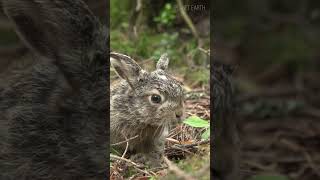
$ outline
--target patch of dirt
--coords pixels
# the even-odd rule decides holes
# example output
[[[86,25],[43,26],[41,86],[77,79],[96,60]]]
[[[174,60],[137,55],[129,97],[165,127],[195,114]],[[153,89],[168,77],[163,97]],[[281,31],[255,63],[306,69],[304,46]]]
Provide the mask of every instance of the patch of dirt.
[[[298,90],[296,85],[286,89],[274,88],[272,91],[267,88],[262,92],[256,94],[246,95],[243,93],[238,94],[237,115],[237,119],[239,127],[242,145],[242,164],[241,169],[245,179],[257,174],[281,174],[287,176],[293,180],[311,180],[320,179],[320,110],[319,108],[320,102],[316,100],[318,96],[318,92],[314,91],[315,87],[319,87],[318,81],[313,80],[315,76],[311,76],[306,80],[307,76],[300,82],[304,90]]]

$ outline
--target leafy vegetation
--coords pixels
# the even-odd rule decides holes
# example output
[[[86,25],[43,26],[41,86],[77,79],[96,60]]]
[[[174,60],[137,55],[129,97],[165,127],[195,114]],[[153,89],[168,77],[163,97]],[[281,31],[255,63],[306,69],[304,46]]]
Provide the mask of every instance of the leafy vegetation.
[[[176,17],[176,13],[177,13],[175,9],[173,7],[172,3],[166,3],[164,7],[159,16],[155,17],[154,16],[154,20],[155,22],[165,26],[172,26]]]
[[[208,95],[209,85],[209,56],[201,50],[209,50],[210,40],[208,36],[202,38],[203,45],[199,46],[198,41],[193,35],[177,10],[177,5],[175,1],[158,2],[160,4],[155,4],[150,1],[142,1],[139,5],[134,1],[125,0],[120,3],[115,0],[111,0],[110,6],[111,12],[111,18],[110,22],[111,26],[110,40],[111,50],[129,55],[145,68],[153,70],[156,62],[163,53],[168,53],[170,60],[169,70],[180,80],[183,81],[187,92],[191,92],[197,89],[203,91]],[[210,139],[209,120],[200,119],[204,116],[195,116],[184,122],[191,124],[191,126],[184,124],[177,127],[170,132],[177,132],[175,137],[170,137],[175,143],[167,141],[167,149],[178,145],[182,147],[202,140],[206,140]],[[201,147],[190,145],[191,149],[187,149],[190,153],[186,153],[182,151],[175,152],[174,147],[172,149],[174,156],[170,156],[170,160],[174,162],[178,167],[192,175],[201,167],[208,163],[210,146],[206,145],[205,152],[202,157],[199,155]],[[122,177],[131,177],[140,174],[131,166],[125,174],[118,169],[114,163],[112,167],[115,175]],[[202,120],[206,123],[203,127],[194,127],[192,123],[198,123]],[[161,172],[157,172],[157,176],[153,175],[145,175],[150,179],[156,179],[161,176]],[[175,175],[169,173],[167,177],[176,179]],[[191,134],[194,132],[200,132],[202,136]],[[191,102],[187,102],[187,104],[196,103],[196,99]],[[192,112],[196,115],[200,112]],[[186,129],[180,132],[180,128]],[[190,18],[195,18],[190,14]],[[197,165],[193,161],[199,162]],[[209,173],[205,176],[209,177]],[[210,99],[205,99],[206,102]]]
[[[183,123],[184,123],[192,127],[199,128],[204,128],[204,132],[202,133],[201,138],[206,140],[209,139],[210,135],[210,123],[206,120],[204,120],[197,116],[190,116],[190,117],[183,121]]]

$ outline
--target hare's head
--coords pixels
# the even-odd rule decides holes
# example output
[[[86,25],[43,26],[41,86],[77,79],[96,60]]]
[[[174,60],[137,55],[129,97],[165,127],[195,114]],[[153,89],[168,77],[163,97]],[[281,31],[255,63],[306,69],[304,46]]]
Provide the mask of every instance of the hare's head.
[[[130,119],[135,123],[158,127],[172,124],[182,121],[184,110],[184,100],[182,83],[174,79],[167,71],[169,60],[166,54],[162,55],[157,63],[156,70],[152,72],[148,72],[144,70],[131,58],[125,55],[111,52],[110,56],[111,63],[119,77],[122,79],[120,83],[114,87],[112,94],[112,99],[111,103],[112,111],[116,111],[121,114],[120,116],[125,116]]]

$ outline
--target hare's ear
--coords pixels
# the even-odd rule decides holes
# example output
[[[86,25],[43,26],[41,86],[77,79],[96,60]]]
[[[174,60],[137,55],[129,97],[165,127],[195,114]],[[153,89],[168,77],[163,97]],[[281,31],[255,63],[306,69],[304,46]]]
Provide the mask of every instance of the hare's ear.
[[[119,53],[111,52],[110,55],[110,62],[111,64],[114,68],[119,77],[126,80],[131,84],[136,80],[138,79],[140,75],[143,71],[141,67],[131,58],[130,57]]]
[[[158,61],[158,62],[156,66],[157,69],[160,69],[166,71],[168,68],[169,61],[168,54],[166,53],[162,55]]]
[[[78,0],[32,0],[2,0],[3,9],[5,13],[14,24],[16,31],[27,47],[37,54],[48,58],[55,59],[62,57],[70,57],[79,56],[79,52],[80,52],[92,45],[94,32],[97,28],[97,21],[93,18],[95,18],[91,12],[83,2]]]

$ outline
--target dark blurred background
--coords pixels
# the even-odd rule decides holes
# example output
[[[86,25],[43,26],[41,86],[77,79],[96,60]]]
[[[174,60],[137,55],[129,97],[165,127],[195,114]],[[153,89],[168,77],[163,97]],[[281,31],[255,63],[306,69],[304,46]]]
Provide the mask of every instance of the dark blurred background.
[[[0,0],[0,75],[8,76],[7,72],[8,73],[12,71],[12,68],[26,68],[24,67],[33,63],[34,59],[30,57],[28,53],[28,49],[21,43],[14,30],[13,25],[9,22],[7,18],[4,14],[2,7],[2,1]],[[109,19],[107,9],[107,3],[105,3],[105,0],[84,0],[88,5],[95,15],[99,17],[102,23],[107,24]]]
[[[265,179],[273,180],[280,179],[309,180],[320,179],[320,79],[320,0],[314,0],[215,0],[213,8],[213,55],[215,59],[234,66],[235,70],[233,74],[236,106],[236,116],[234,120],[238,123],[242,146],[241,172],[245,179],[260,179],[254,175],[264,175]]]
[[[245,178],[250,179],[257,175],[274,175],[266,177],[270,180],[282,179],[305,180],[320,179],[320,85],[319,81],[320,73],[320,0],[215,0],[213,7],[213,41],[214,57],[218,60],[234,66],[234,86],[236,98],[236,116],[235,120],[238,124],[242,145],[242,151],[241,172]],[[206,54],[199,50],[199,43],[194,37],[191,31],[177,11],[172,11],[172,7],[177,8],[176,1],[160,0],[155,3],[150,1],[144,1],[142,11],[136,11],[138,1],[111,1],[111,27],[114,31],[111,39],[112,49],[123,50],[134,57],[146,60],[151,57],[158,58],[161,52],[171,50],[173,64],[186,81],[190,88],[208,89],[208,63]],[[27,50],[18,39],[6,17],[0,12],[0,76],[9,76],[5,70],[9,66],[14,65],[22,68],[32,62]],[[193,22],[202,41],[201,48],[205,50],[209,48],[208,34],[209,8],[204,11],[189,11],[188,13]],[[86,0],[93,11],[101,18],[102,22],[108,22],[103,1]],[[185,4],[196,4],[196,0],[184,1]],[[209,1],[203,1],[199,4],[209,4]]]

